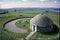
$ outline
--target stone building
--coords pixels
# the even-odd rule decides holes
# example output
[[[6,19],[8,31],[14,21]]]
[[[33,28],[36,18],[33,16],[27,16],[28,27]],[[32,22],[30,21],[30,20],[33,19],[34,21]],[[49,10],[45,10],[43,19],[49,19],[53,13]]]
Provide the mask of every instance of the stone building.
[[[51,32],[53,29],[53,21],[45,14],[41,14],[37,15],[30,20],[30,27],[32,30],[33,31],[37,32],[46,33]]]

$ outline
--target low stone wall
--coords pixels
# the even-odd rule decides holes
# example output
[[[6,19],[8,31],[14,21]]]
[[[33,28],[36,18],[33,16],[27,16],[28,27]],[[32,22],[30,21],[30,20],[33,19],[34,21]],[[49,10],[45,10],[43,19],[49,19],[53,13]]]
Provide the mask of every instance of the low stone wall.
[[[12,19],[8,21],[3,24],[3,30],[5,30],[4,27],[6,26],[4,25],[12,21],[23,18],[33,18],[30,16],[28,17],[21,17],[13,19]]]

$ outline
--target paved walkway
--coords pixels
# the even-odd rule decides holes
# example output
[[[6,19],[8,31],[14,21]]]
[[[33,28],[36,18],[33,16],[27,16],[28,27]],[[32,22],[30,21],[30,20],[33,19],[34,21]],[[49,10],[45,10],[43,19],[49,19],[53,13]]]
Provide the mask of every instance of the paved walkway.
[[[4,28],[12,32],[21,33],[26,33],[27,31],[27,30],[20,28],[16,27],[15,23],[20,20],[22,19],[18,19],[13,21],[12,21],[6,24]]]
[[[36,31],[32,31],[26,38],[27,39],[29,39],[35,32]]]

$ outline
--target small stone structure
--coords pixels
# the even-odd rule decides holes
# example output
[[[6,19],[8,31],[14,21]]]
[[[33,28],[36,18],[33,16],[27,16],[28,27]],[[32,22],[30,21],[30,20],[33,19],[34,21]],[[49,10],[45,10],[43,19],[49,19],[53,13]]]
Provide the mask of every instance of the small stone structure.
[[[46,33],[51,32],[53,29],[53,22],[49,17],[48,18],[46,14],[41,14],[37,15],[30,20],[30,27],[32,30],[33,31],[37,32]]]

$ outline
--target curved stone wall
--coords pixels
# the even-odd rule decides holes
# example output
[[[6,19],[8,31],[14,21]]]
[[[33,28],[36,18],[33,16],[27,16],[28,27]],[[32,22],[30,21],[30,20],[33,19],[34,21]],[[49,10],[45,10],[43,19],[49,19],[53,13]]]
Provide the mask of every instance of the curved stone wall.
[[[6,30],[4,29],[5,25],[6,24],[12,21],[23,18],[32,18],[33,16],[32,17],[30,16],[28,17],[23,17],[12,19],[8,21],[3,24],[3,30]]]

